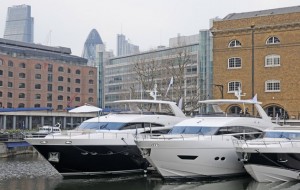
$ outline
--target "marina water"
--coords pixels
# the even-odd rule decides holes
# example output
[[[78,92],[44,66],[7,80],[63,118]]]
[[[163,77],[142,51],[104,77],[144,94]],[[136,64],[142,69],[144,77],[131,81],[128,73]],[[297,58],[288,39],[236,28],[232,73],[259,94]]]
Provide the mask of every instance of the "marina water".
[[[0,189],[3,190],[84,190],[97,190],[101,189],[118,190],[170,190],[174,189],[179,190],[186,190],[188,189],[195,190],[248,190],[283,189],[296,190],[300,189],[300,182],[291,182],[269,183],[258,183],[247,176],[223,179],[210,180],[208,179],[202,180],[198,179],[190,180],[171,180],[165,181],[157,174],[140,175],[112,176],[99,177],[95,178],[73,179],[64,179],[46,160],[37,154],[29,154],[6,158],[0,158]]]

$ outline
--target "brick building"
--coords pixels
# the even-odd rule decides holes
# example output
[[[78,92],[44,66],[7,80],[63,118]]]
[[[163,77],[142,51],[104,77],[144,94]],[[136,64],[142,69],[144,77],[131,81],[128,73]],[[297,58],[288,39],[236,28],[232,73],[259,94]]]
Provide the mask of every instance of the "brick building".
[[[259,101],[263,102],[263,107],[269,116],[275,117],[277,115],[282,118],[295,119],[300,119],[300,99],[299,95],[300,89],[300,52],[300,6],[241,13],[234,13],[227,15],[224,19],[213,21],[213,26],[211,30],[213,35],[213,71],[214,75],[213,80],[214,84],[224,85],[224,98],[234,98],[234,91],[240,86],[243,92],[246,93],[245,99],[249,99],[257,93]],[[236,112],[240,109],[238,105],[233,105],[227,108],[229,112]],[[220,98],[220,92],[214,88],[214,98]]]
[[[26,112],[17,112],[9,116],[10,110],[16,109],[12,111],[28,110],[32,111],[39,110],[43,110],[49,113],[53,116],[59,115],[61,118],[59,120],[65,127],[67,120],[65,117],[69,116],[65,108],[80,106],[86,103],[97,106],[97,68],[93,67],[87,66],[87,60],[76,56],[71,55],[71,49],[62,47],[52,47],[8,40],[0,39],[0,107],[2,107],[0,111],[0,128],[16,128],[16,123],[21,122],[25,123],[30,128],[40,124],[46,123],[51,124],[55,124],[55,118],[40,118],[41,112],[32,113]],[[22,116],[24,118],[18,118],[18,115]]]

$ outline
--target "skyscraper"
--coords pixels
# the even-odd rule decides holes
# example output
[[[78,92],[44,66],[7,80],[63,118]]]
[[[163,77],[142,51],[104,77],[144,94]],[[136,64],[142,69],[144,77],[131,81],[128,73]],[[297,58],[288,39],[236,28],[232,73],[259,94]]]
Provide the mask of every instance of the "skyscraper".
[[[139,46],[129,43],[126,39],[125,35],[121,34],[118,34],[117,37],[117,56],[121,56],[133,54],[139,53]]]
[[[84,58],[88,59],[88,66],[95,66],[96,62],[96,45],[104,44],[99,34],[96,29],[92,29],[87,38],[85,42],[83,51],[82,56]]]
[[[7,14],[6,23],[4,34],[4,38],[7,39],[11,40],[24,42],[33,43],[34,39],[34,20],[32,16],[31,18],[31,7],[28,5],[16,5],[18,6],[13,6],[8,8]]]

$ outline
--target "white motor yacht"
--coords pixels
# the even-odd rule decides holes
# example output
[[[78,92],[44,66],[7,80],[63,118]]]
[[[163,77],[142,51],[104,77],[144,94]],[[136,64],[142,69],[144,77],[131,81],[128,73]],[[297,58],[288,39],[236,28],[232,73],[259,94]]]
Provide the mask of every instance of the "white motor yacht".
[[[187,118],[181,110],[174,102],[154,100],[123,100],[114,102],[123,107],[127,110],[117,113],[113,113],[103,116],[96,117],[85,121],[75,130],[65,131],[59,134],[52,134],[42,138],[26,138],[25,140],[29,143],[60,173],[64,176],[83,175],[111,174],[137,172],[143,171],[147,166],[147,161],[141,155],[134,141],[134,135],[141,133],[167,133],[173,125]]]
[[[300,179],[300,126],[284,126],[282,127],[277,127],[265,130],[259,139],[251,140],[235,140],[234,143],[237,152],[241,161],[243,161],[244,166],[247,171],[256,181],[261,182],[291,181]]]
[[[199,102],[208,105],[213,105],[214,110],[218,112],[213,115],[202,115],[198,117],[187,119],[175,125],[173,129],[168,134],[159,136],[151,135],[138,135],[136,141],[137,145],[141,151],[143,155],[151,164],[164,178],[199,177],[216,177],[238,175],[244,173],[243,163],[239,161],[231,139],[250,138],[256,138],[265,129],[269,127],[275,126],[260,105],[254,97],[252,100],[241,100],[240,97],[237,99],[230,99],[208,100]],[[254,106],[256,109],[255,117],[248,114],[240,114],[231,115],[223,112],[220,114],[222,104],[246,106],[250,107]]]

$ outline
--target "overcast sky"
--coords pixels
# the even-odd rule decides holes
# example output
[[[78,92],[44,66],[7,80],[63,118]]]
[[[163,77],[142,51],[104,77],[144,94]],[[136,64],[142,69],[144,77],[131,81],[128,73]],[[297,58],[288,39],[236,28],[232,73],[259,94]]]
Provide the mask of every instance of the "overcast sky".
[[[179,33],[184,36],[197,34],[200,29],[209,29],[209,19],[217,17],[223,18],[230,13],[237,13],[300,5],[300,0],[0,0],[0,37],[3,37],[7,12],[7,8],[16,5],[26,4],[31,6],[32,14],[34,18],[34,42],[46,45],[67,47],[71,48],[74,55],[81,56],[84,43],[90,31],[94,28],[98,31],[103,41],[106,45],[107,50],[113,50],[116,55],[116,35],[122,32],[131,43],[140,46],[140,50],[147,50],[155,48],[160,45],[168,46],[168,42],[169,38],[176,37]]]

